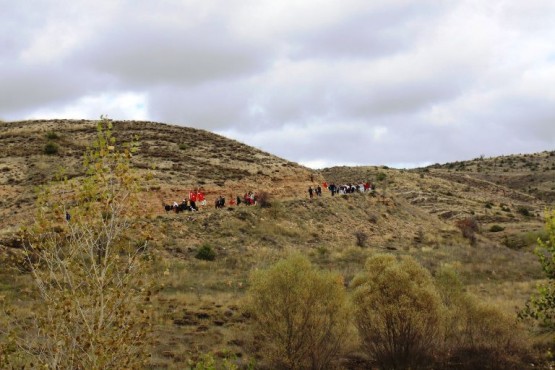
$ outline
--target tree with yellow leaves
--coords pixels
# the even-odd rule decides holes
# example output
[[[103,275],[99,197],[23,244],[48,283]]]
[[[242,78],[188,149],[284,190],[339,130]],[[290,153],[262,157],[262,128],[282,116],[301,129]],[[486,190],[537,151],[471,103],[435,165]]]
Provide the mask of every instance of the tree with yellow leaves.
[[[25,231],[28,266],[36,283],[40,300],[25,328],[19,335],[20,361],[51,368],[86,369],[115,369],[144,367],[149,358],[150,302],[152,285],[147,272],[151,258],[144,242],[138,244],[130,235],[133,219],[133,209],[137,206],[138,180],[130,166],[130,160],[138,145],[136,140],[120,148],[112,134],[112,123],[105,118],[98,122],[96,138],[84,157],[85,177],[71,180],[64,179],[45,186],[39,193],[36,207],[37,213],[34,225]]]

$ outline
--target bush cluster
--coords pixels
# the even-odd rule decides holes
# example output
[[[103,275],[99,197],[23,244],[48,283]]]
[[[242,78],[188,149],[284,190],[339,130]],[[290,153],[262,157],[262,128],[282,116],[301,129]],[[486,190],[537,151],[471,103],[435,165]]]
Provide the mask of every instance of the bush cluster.
[[[347,330],[353,323],[358,332],[362,351],[368,359],[367,367],[388,369],[433,368],[455,367],[464,369],[479,368],[519,368],[529,349],[517,321],[491,306],[466,293],[456,274],[449,269],[440,269],[434,277],[412,257],[397,258],[391,255],[376,255],[368,259],[363,270],[351,281],[352,297],[349,303],[340,277],[332,273],[316,270],[305,257],[297,255],[281,261],[266,270],[259,270],[251,275],[248,306],[255,322],[255,338],[262,339],[261,349],[271,368],[298,369],[302,368],[321,369],[333,368],[340,355],[346,350],[345,343],[356,343],[356,332]]]

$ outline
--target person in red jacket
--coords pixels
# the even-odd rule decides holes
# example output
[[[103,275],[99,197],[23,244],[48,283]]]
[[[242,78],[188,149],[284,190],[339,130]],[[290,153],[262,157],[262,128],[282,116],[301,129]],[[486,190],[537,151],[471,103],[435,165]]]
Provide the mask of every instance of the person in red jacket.
[[[204,193],[200,191],[198,191],[197,194],[197,200],[202,206],[206,205],[206,202]]]
[[[197,205],[196,207],[197,195],[196,191],[190,191],[189,196],[190,205],[192,210],[198,210]]]

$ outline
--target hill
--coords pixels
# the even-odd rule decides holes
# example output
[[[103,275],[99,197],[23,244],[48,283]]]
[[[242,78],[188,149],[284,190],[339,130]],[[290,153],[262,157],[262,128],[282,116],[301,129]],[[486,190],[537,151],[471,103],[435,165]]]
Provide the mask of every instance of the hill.
[[[114,136],[121,142],[128,142],[136,135],[140,140],[140,150],[133,160],[134,167],[146,177],[146,173],[159,182],[159,188],[144,201],[157,203],[156,208],[163,202],[180,200],[194,188],[201,188],[211,195],[224,191],[226,196],[230,194],[242,194],[254,187],[259,190],[271,189],[277,194],[292,194],[298,184],[307,184],[311,173],[309,169],[240,143],[206,131],[195,129],[150,122],[113,121]],[[26,217],[33,204],[33,188],[53,179],[58,171],[63,168],[67,177],[71,178],[82,175],[82,158],[97,129],[95,121],[79,120],[39,120],[35,121],[0,122],[0,197],[2,204],[0,216],[0,229],[15,227]],[[47,155],[47,146],[55,151]]]
[[[432,272],[443,266],[449,266],[456,270],[468,290],[510,312],[522,305],[542,275],[539,263],[531,251],[542,231],[544,209],[553,207],[549,176],[554,158],[549,152],[530,156],[542,171],[529,171],[517,155],[510,161],[493,158],[478,160],[493,164],[488,166],[471,161],[463,166],[447,164],[412,170],[399,170],[373,166],[359,167],[336,167],[315,171],[240,143],[206,131],[151,122],[113,121],[114,134],[121,143],[137,135],[140,140],[139,152],[133,159],[133,166],[144,178],[141,209],[137,211],[134,238],[141,239],[148,233],[148,243],[162,254],[159,270],[170,272],[160,295],[155,325],[156,339],[153,368],[179,368],[208,352],[224,357],[230,354],[248,364],[249,358],[264,361],[257,349],[256,339],[249,334],[249,319],[241,307],[250,271],[267,266],[293,251],[300,251],[321,267],[341,272],[346,285],[361,268],[367,257],[379,252],[413,256]],[[52,179],[60,166],[71,179],[82,175],[81,157],[96,132],[94,121],[43,120],[0,123],[0,200],[0,253],[4,267],[22,250],[16,231],[32,220],[35,187]],[[32,297],[28,274],[5,270],[0,276],[0,296],[24,302]],[[368,180],[377,184],[376,193],[357,193],[332,196],[325,188],[322,197],[308,198],[307,188],[325,182],[338,184],[355,183]],[[216,209],[212,205],[217,196],[224,195],[228,200],[248,191],[267,192],[271,206],[266,208],[242,205]],[[203,188],[209,204],[196,212],[177,213],[165,211],[161,204],[182,200],[193,188]],[[473,218],[480,226],[475,245],[464,238],[456,222]],[[215,261],[206,261],[195,258],[201,246],[215,251]],[[345,360],[352,369],[362,358],[355,352],[354,358]],[[538,190],[529,190],[524,181],[530,176]],[[48,146],[57,148],[46,155]]]

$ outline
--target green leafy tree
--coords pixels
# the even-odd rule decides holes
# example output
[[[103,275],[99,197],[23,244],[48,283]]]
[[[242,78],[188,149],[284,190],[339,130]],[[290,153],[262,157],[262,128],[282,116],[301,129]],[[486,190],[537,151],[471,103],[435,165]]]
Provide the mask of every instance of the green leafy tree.
[[[113,135],[111,122],[104,119],[98,123],[96,138],[85,156],[84,164],[86,175],[70,182],[65,180],[47,185],[39,193],[36,206],[37,214],[34,225],[25,231],[28,266],[36,283],[40,303],[19,334],[19,347],[33,366],[41,365],[47,368],[88,369],[143,368],[149,357],[150,305],[152,285],[147,273],[151,257],[146,251],[146,244],[134,241],[130,234],[134,219],[133,210],[137,208],[138,180],[130,166],[130,160],[138,145],[137,140],[119,148]]]
[[[349,332],[349,313],[345,291],[341,276],[330,272],[319,271],[303,256],[295,255],[277,263],[268,269],[256,271],[251,275],[251,285],[249,291],[249,309],[253,314],[256,323],[255,330],[264,340],[265,355],[276,367],[291,369],[328,369],[343,349]]]
[[[547,280],[545,283],[538,285],[536,293],[531,296],[525,307],[520,313],[520,318],[531,318],[536,320],[545,328],[551,331],[555,330],[555,209],[546,215],[546,231],[548,236],[546,240],[538,239],[538,246],[535,251],[536,255],[538,256]]]

